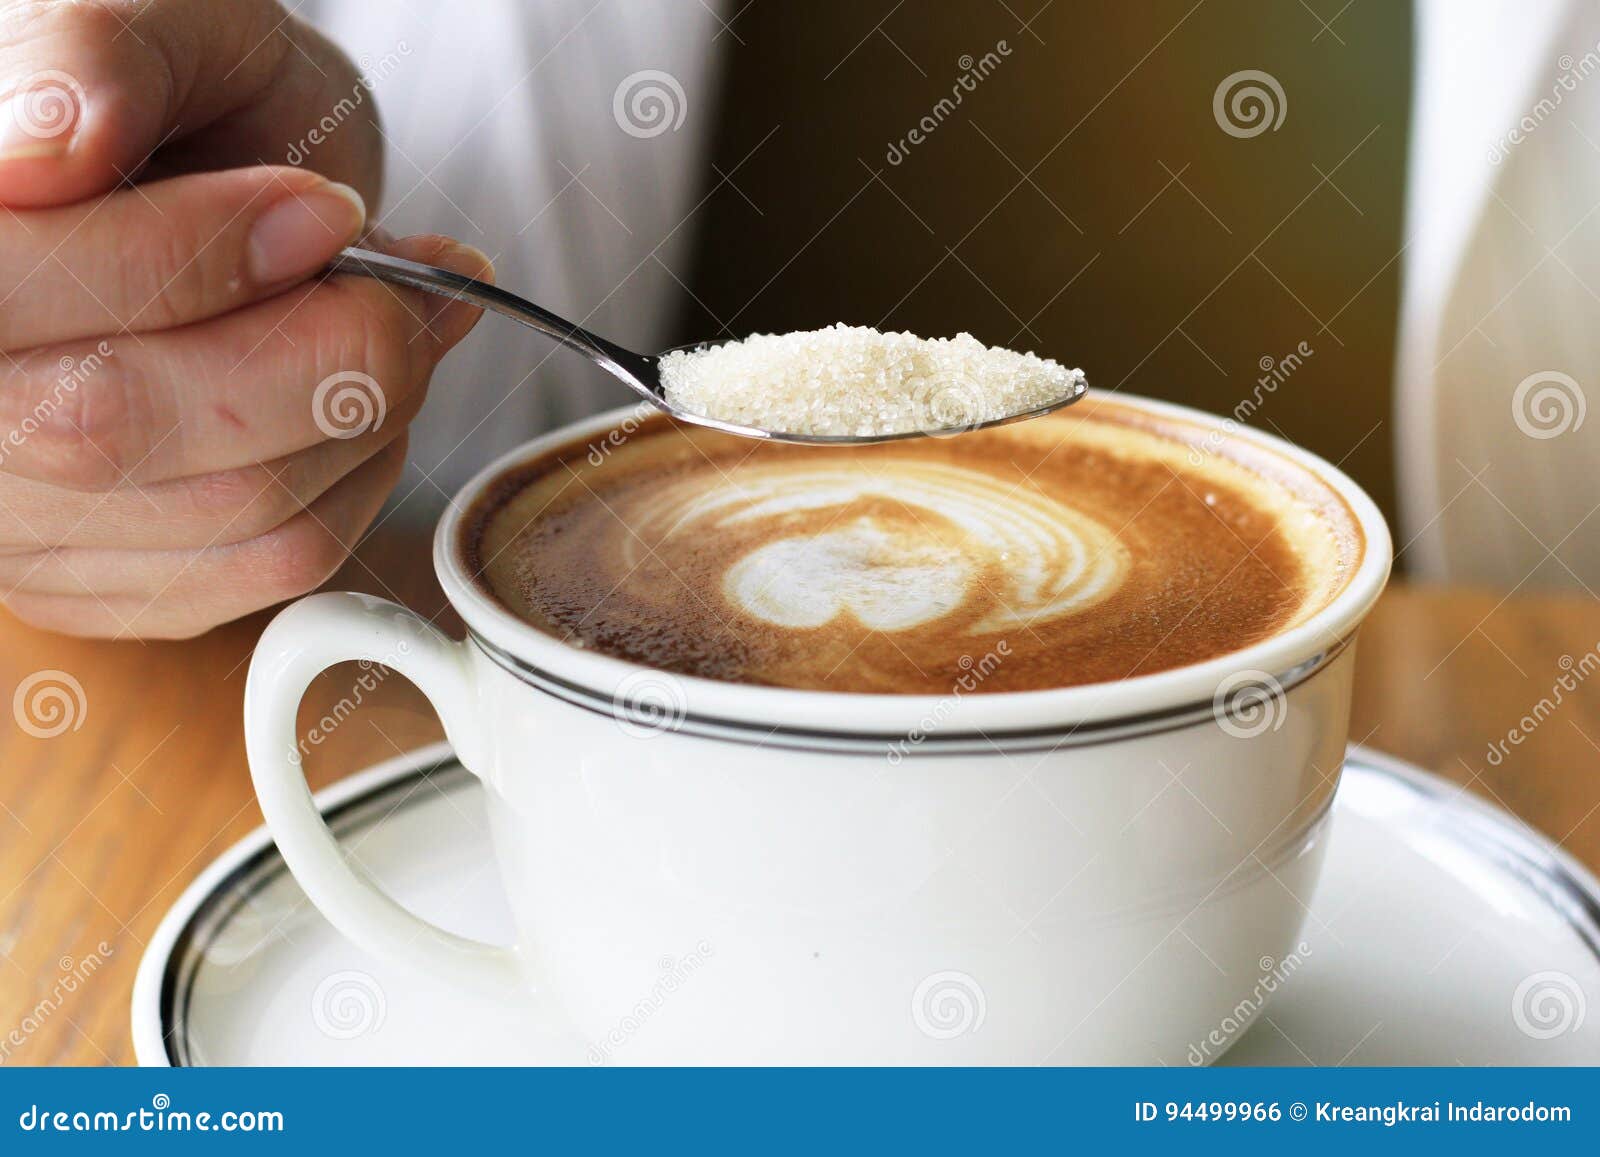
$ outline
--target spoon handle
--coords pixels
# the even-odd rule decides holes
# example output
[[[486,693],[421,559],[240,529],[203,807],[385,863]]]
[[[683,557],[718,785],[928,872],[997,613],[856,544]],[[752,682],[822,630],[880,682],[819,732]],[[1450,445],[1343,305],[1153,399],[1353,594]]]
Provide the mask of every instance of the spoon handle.
[[[648,360],[504,289],[448,270],[352,246],[341,251],[329,264],[330,271],[364,276],[417,289],[454,299],[464,300],[510,318],[544,334],[598,362],[613,372],[620,366],[635,374],[639,364]]]

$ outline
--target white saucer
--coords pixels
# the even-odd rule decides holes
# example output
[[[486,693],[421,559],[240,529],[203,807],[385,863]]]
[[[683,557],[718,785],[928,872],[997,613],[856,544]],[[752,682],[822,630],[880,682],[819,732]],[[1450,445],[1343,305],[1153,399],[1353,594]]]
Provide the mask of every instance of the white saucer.
[[[1271,1065],[1600,1064],[1600,1007],[1587,1016],[1590,997],[1600,1003],[1600,886],[1582,867],[1513,818],[1442,780],[1375,753],[1352,747],[1336,802],[1328,858],[1297,961],[1262,962],[1267,974],[1285,974],[1270,1004],[1222,1058],[1222,1063]],[[370,957],[333,930],[304,898],[264,830],[257,830],[204,871],[167,915],[142,960],[133,995],[132,1024],[137,1057],[145,1065],[583,1065],[589,1048],[535,1000],[515,1006],[429,982]],[[510,923],[494,870],[478,785],[441,744],[373,768],[320,794],[317,800],[347,848],[393,896],[420,914],[468,936],[507,940]]]

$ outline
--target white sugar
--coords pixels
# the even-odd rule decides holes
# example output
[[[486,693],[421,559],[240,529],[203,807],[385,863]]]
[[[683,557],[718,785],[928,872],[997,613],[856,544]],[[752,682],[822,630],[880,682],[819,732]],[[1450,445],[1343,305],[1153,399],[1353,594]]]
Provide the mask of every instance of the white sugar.
[[[662,355],[660,369],[668,402],[683,410],[740,425],[793,434],[867,436],[964,428],[1059,403],[1084,389],[1083,372],[1033,354],[988,347],[965,332],[947,340],[841,325],[821,330],[752,336],[742,341]]]

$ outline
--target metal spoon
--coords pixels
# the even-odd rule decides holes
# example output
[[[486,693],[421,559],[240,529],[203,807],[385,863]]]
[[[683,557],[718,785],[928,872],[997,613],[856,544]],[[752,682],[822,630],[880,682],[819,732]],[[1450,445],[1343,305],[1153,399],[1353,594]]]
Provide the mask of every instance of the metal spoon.
[[[332,271],[360,275],[466,301],[516,320],[583,354],[651,403],[677,420],[745,437],[808,444],[867,444],[913,437],[950,435],[1042,416],[1077,401],[1087,390],[1082,384],[1066,397],[1049,405],[980,422],[935,430],[917,430],[875,435],[838,435],[780,432],[731,423],[675,406],[666,395],[660,374],[658,357],[629,351],[500,287],[440,268],[358,248],[346,248],[329,263]]]

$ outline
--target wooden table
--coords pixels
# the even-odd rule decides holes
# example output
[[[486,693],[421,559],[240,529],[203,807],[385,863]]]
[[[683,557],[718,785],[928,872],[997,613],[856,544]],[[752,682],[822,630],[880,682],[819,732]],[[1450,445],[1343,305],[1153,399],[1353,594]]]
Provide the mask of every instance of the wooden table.
[[[82,686],[84,706],[76,730],[35,738],[0,711],[0,1062],[30,1065],[132,1063],[128,997],[140,954],[166,909],[207,862],[260,822],[246,770],[240,720],[246,664],[265,615],[184,643],[96,643],[63,639],[28,630],[0,615],[0,703],[36,671],[68,672]],[[1600,868],[1600,603],[1587,598],[1396,586],[1387,593],[1361,635],[1352,737],[1471,786],[1545,832],[1591,868]],[[439,727],[414,689],[395,677],[309,755],[306,768],[315,786],[440,736]],[[335,584],[369,591],[390,587],[425,614],[440,613],[443,599],[425,574],[426,545],[412,538],[373,542]],[[351,672],[334,671],[307,697],[302,730],[349,688]],[[1541,699],[1551,700],[1563,675],[1578,686],[1525,729]],[[1491,762],[1489,750],[1515,726],[1527,737]],[[57,993],[59,980],[95,968],[71,993]],[[1578,681],[1594,670],[1594,689]]]

